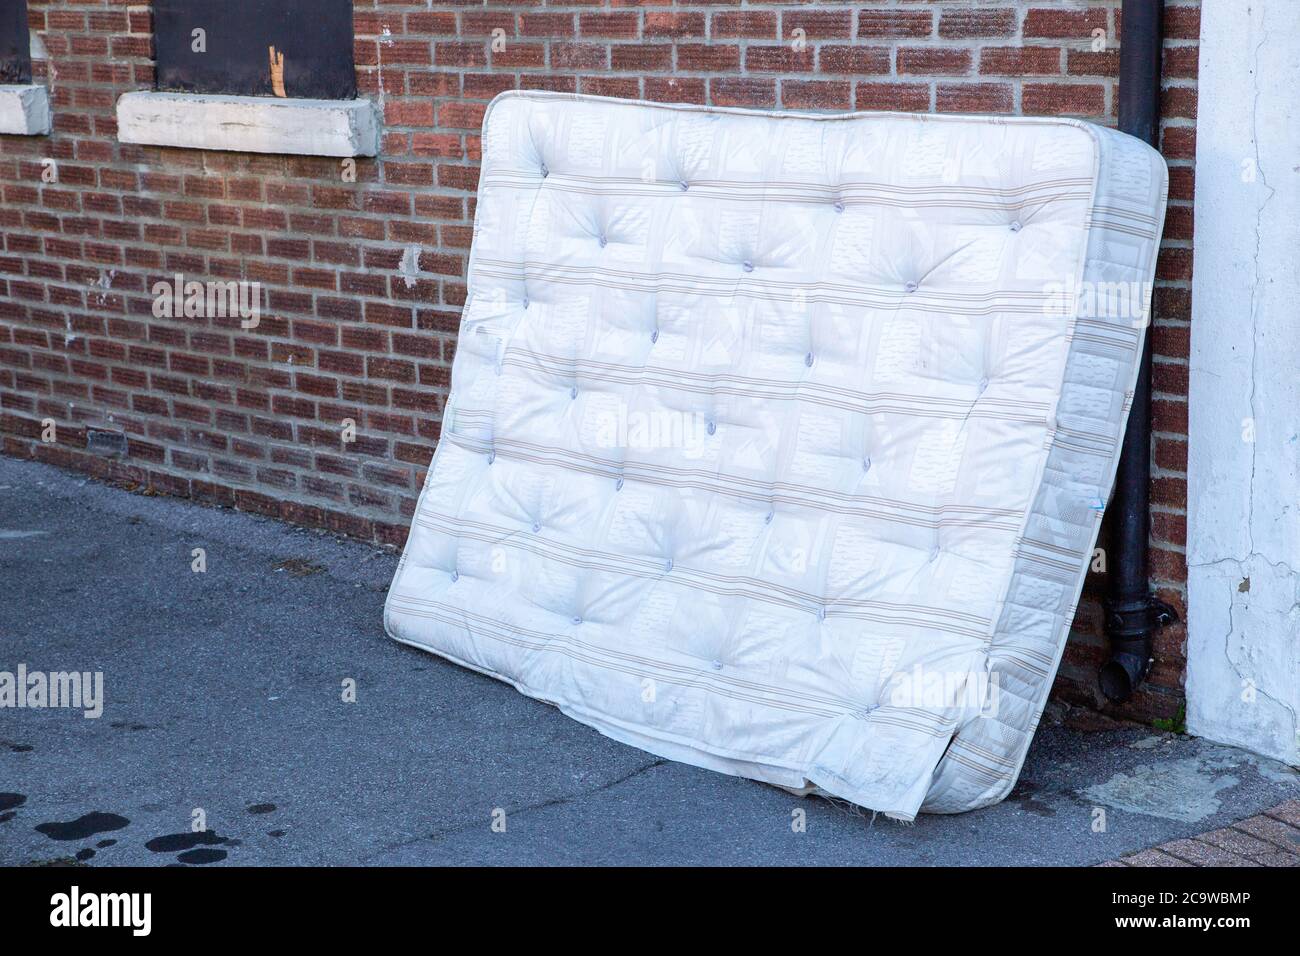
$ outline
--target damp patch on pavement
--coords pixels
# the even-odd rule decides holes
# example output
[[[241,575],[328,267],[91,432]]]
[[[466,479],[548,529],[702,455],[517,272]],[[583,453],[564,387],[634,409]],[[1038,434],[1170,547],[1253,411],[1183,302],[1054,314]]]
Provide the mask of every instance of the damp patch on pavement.
[[[1238,777],[1207,765],[1207,761],[1198,756],[1136,767],[1128,772],[1117,773],[1104,782],[1082,790],[1081,795],[1095,803],[1120,810],[1187,823],[1194,823],[1210,817],[1221,808],[1220,793],[1237,785],[1240,781]]]

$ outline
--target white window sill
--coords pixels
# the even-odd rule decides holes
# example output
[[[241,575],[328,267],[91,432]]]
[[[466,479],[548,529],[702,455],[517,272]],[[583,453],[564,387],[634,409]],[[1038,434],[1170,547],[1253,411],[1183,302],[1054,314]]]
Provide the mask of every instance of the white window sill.
[[[48,90],[44,85],[0,85],[0,134],[25,135],[48,135],[51,130],[51,120]]]
[[[340,157],[376,156],[379,143],[379,123],[374,104],[368,100],[327,100],[140,91],[123,94],[117,103],[118,140],[127,143],[225,151]]]

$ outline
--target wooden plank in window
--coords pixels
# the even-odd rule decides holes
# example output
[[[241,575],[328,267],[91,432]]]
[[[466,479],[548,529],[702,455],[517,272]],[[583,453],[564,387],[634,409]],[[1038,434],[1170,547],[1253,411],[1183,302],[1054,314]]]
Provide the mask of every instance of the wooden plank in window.
[[[353,43],[352,0],[153,0],[157,89],[169,91],[352,100],[356,95]],[[272,49],[283,70],[281,83],[272,76]]]
[[[27,18],[27,0],[0,0],[0,84],[31,84],[30,39]]]

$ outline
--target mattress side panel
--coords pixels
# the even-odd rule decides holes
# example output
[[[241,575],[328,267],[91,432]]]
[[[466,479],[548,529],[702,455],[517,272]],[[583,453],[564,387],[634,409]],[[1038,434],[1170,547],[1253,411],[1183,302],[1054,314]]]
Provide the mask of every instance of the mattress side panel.
[[[1053,438],[1044,475],[1018,548],[1011,584],[989,651],[990,683],[996,688],[997,708],[962,727],[940,765],[923,809],[929,812],[961,812],[1002,800],[1014,786],[1045,705],[1067,641],[1115,475],[1152,306],[1153,285],[1168,195],[1168,168],[1159,153],[1133,137],[1096,126],[1099,162],[1096,194],[1089,220],[1087,256],[1079,283],[1061,292],[1075,316]]]

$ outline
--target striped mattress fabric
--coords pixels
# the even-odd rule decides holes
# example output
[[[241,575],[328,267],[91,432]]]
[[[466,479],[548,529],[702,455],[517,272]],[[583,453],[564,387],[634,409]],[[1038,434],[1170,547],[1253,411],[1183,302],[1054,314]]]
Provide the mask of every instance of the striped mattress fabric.
[[[538,92],[501,94],[487,111],[468,291],[441,434],[384,613],[390,636],[503,680],[610,736],[661,756],[806,792],[826,793],[901,819],[998,802],[1013,786],[1060,660],[1113,477],[1141,349],[1167,192],[1164,160],[1139,140],[1074,120],[886,114],[810,115],[664,105]]]

